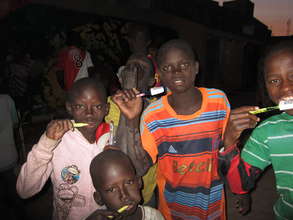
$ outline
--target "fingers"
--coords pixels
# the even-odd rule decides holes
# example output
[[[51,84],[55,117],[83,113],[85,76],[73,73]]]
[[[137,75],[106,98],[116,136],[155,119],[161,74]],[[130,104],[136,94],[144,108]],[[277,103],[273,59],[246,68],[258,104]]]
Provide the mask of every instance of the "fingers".
[[[136,89],[134,88],[132,89],[118,90],[115,95],[112,96],[112,99],[115,103],[115,101],[119,101],[128,102],[129,101],[137,98],[137,94],[139,94],[139,91]]]
[[[260,120],[257,116],[249,113],[249,111],[255,110],[259,108],[256,106],[244,106],[232,110],[230,115],[228,124],[226,130],[224,140],[224,144],[225,146],[229,146],[233,144],[237,141],[241,134],[245,129],[254,128]]]
[[[256,125],[260,120],[260,118],[255,115],[249,113],[249,111],[252,111],[258,109],[258,107],[254,106],[242,106],[244,107],[237,108],[231,111],[230,118],[231,123],[234,123],[236,128],[240,130],[243,130],[249,128],[254,128]]]
[[[69,120],[54,120],[50,122],[47,127],[46,132],[47,137],[55,140],[59,140],[64,134],[65,133],[69,130],[73,130],[74,128],[72,122]]]

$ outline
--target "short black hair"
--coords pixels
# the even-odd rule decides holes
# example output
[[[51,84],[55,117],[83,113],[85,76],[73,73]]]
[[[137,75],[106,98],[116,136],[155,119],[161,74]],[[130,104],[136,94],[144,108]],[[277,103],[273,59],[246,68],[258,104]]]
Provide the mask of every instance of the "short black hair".
[[[258,80],[260,100],[260,104],[264,106],[268,106],[273,105],[273,104],[269,97],[265,84],[265,66],[268,59],[275,54],[285,51],[286,51],[293,54],[293,40],[283,40],[275,43],[271,44],[265,48],[261,57],[258,63]]]
[[[91,162],[90,167],[90,173],[94,187],[97,189],[99,185],[96,180],[100,178],[94,178],[94,177],[97,173],[102,175],[101,169],[106,167],[103,167],[108,164],[119,164],[119,166],[127,166],[127,169],[134,173],[135,176],[136,172],[133,164],[129,157],[126,154],[119,150],[112,149],[108,149],[95,156]]]
[[[85,89],[88,88],[94,88],[100,96],[101,100],[102,101],[106,103],[107,101],[107,95],[106,90],[102,82],[99,81],[91,78],[85,77],[87,78],[82,78],[74,82],[73,86],[70,88],[66,95],[66,101],[70,103],[74,102],[75,98],[80,95],[80,92]]]
[[[159,66],[160,66],[162,62],[164,57],[170,49],[177,49],[181,50],[186,53],[188,57],[193,60],[198,61],[198,56],[196,51],[192,49],[191,45],[186,41],[182,39],[174,39],[165,43],[159,48],[156,59]]]

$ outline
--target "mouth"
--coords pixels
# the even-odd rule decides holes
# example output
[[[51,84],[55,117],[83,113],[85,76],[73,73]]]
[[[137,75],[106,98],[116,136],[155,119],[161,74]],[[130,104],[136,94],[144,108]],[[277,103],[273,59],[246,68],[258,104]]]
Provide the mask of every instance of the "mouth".
[[[280,101],[284,101],[293,100],[293,96],[285,96],[287,97],[282,97],[281,96]]]
[[[177,79],[172,82],[177,86],[181,86],[184,85],[184,81],[180,79]]]

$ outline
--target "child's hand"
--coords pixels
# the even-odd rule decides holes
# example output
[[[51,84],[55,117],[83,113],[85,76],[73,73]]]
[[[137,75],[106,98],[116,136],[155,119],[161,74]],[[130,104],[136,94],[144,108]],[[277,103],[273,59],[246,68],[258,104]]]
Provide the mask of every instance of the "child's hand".
[[[249,128],[253,128],[256,126],[260,119],[255,115],[250,114],[249,111],[255,110],[259,108],[255,106],[243,106],[232,110],[230,115],[228,125],[227,125],[224,137],[224,147],[227,147],[231,145],[236,143],[241,134],[244,130]]]
[[[235,200],[235,206],[238,211],[241,215],[245,215],[246,214],[250,211],[251,205],[251,199],[250,194],[242,194],[240,195],[241,194],[234,196],[236,197]]]
[[[47,125],[46,134],[47,137],[54,140],[58,140],[62,138],[63,136],[68,130],[73,129],[73,125],[71,121],[69,120],[53,120]]]
[[[129,89],[125,90],[120,90],[115,93],[111,98],[116,105],[118,106],[122,114],[124,114],[127,119],[131,120],[135,118],[140,117],[140,115],[142,111],[142,99],[141,97],[137,97],[137,95],[139,92],[135,89]]]

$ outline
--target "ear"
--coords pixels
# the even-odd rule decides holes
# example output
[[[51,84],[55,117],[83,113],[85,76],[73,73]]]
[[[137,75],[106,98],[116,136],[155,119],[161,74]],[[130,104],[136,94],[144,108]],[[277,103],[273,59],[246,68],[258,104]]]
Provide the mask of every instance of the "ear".
[[[66,102],[65,104],[67,112],[71,115],[72,115],[72,107],[69,102]]]
[[[194,67],[196,75],[198,74],[199,70],[199,62],[197,61],[194,62]]]
[[[104,203],[101,196],[99,192],[95,191],[93,194],[94,199],[97,204],[101,206],[105,205],[104,204]]]

